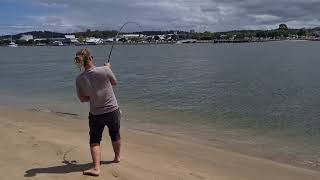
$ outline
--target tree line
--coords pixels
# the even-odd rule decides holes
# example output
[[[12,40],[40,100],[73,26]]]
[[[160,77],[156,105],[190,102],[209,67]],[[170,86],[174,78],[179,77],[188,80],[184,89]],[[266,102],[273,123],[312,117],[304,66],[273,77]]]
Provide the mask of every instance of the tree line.
[[[306,36],[313,36],[320,37],[320,27],[315,28],[289,29],[286,24],[280,24],[279,28],[270,30],[238,30],[223,32],[208,32],[210,31],[202,32],[196,32],[176,31],[172,30],[166,31],[151,31],[133,32],[130,34],[143,34],[148,36],[152,35],[156,37],[159,35],[176,34],[174,40],[185,39],[209,40],[222,39],[228,39],[232,38],[234,39],[257,38],[285,38],[291,36],[297,36],[301,37]],[[65,33],[54,32],[48,31],[33,31],[31,32],[21,33],[13,35],[8,35],[0,37],[0,45],[9,43],[11,39],[17,43],[25,45],[32,45],[35,41],[23,41],[19,40],[22,35],[27,34],[33,35],[34,38],[38,38],[45,39],[43,43],[50,43],[52,38],[64,38]],[[81,40],[90,37],[103,38],[103,39],[115,37],[117,30],[105,31],[91,30],[89,29],[83,32],[67,33],[65,34],[72,34]]]

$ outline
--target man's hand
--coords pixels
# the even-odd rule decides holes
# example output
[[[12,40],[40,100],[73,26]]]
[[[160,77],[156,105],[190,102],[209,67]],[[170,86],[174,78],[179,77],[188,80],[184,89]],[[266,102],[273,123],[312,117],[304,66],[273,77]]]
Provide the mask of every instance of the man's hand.
[[[104,66],[108,66],[111,70],[112,65],[111,67],[111,63],[105,63]]]

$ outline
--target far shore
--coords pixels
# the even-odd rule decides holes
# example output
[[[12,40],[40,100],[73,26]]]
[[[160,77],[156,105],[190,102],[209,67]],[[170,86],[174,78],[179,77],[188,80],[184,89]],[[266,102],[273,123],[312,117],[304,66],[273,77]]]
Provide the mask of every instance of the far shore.
[[[288,38],[290,39],[225,39],[205,40],[197,40],[189,39],[178,41],[174,41],[154,42],[130,42],[124,43],[118,42],[114,44],[117,45],[146,45],[175,44],[205,44],[203,43],[211,44],[240,43],[262,43],[267,42],[286,41],[290,41],[294,42],[299,41],[319,41],[320,43],[320,38],[308,39],[292,39]],[[112,45],[112,43],[92,44],[87,44],[83,43],[79,44],[65,44],[57,46],[58,45],[48,44],[43,44],[39,43],[41,44],[23,45],[19,45],[18,43],[18,47],[36,47],[47,46],[45,47],[52,46],[60,47],[69,46],[95,46],[108,45]],[[6,47],[9,45],[0,45],[0,47]]]
[[[106,132],[102,145],[103,149],[102,158],[102,175],[96,179],[120,179],[141,180],[160,179],[173,180],[177,179],[190,180],[204,179],[211,180],[289,180],[316,180],[320,178],[320,172],[262,159],[231,152],[226,149],[219,149],[192,141],[188,141],[174,137],[168,137],[157,134],[130,129],[122,128],[123,149],[121,162],[116,164],[112,163],[112,151],[109,139]],[[87,120],[79,121],[78,117],[67,114],[30,111],[4,107],[0,107],[0,151],[1,179],[7,180],[34,179],[93,179],[82,175],[81,171],[90,167],[91,162],[88,145],[88,124]]]

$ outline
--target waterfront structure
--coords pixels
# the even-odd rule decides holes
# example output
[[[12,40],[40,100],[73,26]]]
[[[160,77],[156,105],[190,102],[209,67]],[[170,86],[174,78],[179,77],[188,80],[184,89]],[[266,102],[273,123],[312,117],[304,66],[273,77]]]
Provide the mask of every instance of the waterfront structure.
[[[64,42],[70,44],[78,44],[79,42],[77,38],[76,39],[75,35],[65,35],[65,37]]]
[[[197,40],[195,39],[187,39],[185,40],[180,40],[176,42],[176,44],[180,44],[193,43],[197,43]]]
[[[119,37],[122,37],[127,39],[134,38],[140,38],[144,36],[140,34],[124,34]]]
[[[147,36],[142,34],[124,34],[119,36],[121,40],[122,38],[123,40],[123,38],[130,41],[130,40],[145,39],[147,38]]]

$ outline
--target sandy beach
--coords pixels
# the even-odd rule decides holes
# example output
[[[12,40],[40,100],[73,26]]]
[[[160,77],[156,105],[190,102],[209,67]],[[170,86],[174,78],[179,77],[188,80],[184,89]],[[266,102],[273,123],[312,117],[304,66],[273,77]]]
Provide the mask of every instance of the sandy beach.
[[[140,180],[163,179],[170,180],[181,179],[186,180],[193,179],[226,180],[313,180],[320,179],[320,172],[278,163],[268,160],[251,157],[220,149],[209,147],[187,139],[181,139],[133,130],[129,128],[122,128],[123,147],[122,152],[122,161],[116,164],[111,162],[113,156],[109,138],[105,132],[102,146],[103,150],[102,157],[102,173],[100,177],[95,178],[82,175],[82,171],[90,167],[91,160],[88,145],[88,123],[86,119],[80,120],[77,116],[22,110],[0,107],[0,166],[1,180],[33,179],[119,179]]]

